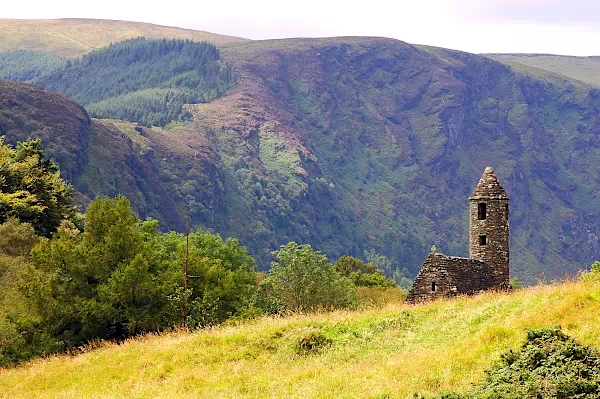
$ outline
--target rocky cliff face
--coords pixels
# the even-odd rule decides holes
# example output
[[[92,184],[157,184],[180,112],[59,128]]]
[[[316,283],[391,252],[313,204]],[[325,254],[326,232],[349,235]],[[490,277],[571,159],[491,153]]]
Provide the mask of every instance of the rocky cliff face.
[[[600,163],[600,91],[559,78],[538,78],[514,71],[507,66],[484,57],[442,49],[414,46],[394,40],[373,38],[340,38],[313,40],[301,39],[245,43],[221,47],[222,58],[233,65],[236,84],[225,97],[208,104],[190,106],[194,122],[164,130],[139,128],[127,123],[115,123],[118,132],[105,121],[91,122],[106,132],[89,139],[88,159],[82,172],[74,173],[74,183],[88,196],[121,192],[130,196],[141,215],[159,217],[167,228],[180,228],[189,210],[193,223],[239,238],[266,267],[269,260],[269,251],[290,240],[310,243],[333,258],[345,254],[358,255],[372,247],[415,274],[433,243],[445,254],[468,256],[468,197],[485,166],[492,165],[511,198],[511,272],[532,283],[538,278],[556,277],[586,267],[598,256]],[[99,163],[108,159],[114,136],[129,162]]]

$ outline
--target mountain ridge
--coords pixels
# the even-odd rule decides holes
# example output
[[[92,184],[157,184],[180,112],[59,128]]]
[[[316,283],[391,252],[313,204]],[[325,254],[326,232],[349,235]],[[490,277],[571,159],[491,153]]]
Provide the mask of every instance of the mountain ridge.
[[[112,43],[143,36],[148,38],[163,39],[187,39],[199,41],[209,41],[217,45],[246,41],[250,41],[247,39],[196,30],[138,22],[113,20],[75,18],[38,20],[34,19],[0,19],[0,52],[21,49],[53,53],[61,56],[74,57],[82,55],[94,49],[104,47]]]
[[[593,166],[600,157],[599,90],[587,85],[573,84],[561,75],[540,77],[520,71],[483,56],[432,47],[411,45],[394,39],[357,37],[320,39],[288,39],[244,42],[220,47],[223,61],[231,63],[236,83],[223,97],[206,104],[187,105],[194,121],[161,129],[136,126],[128,122],[97,121],[92,123],[116,126],[131,149],[126,158],[134,167],[106,166],[100,161],[88,162],[85,170],[73,180],[84,196],[127,194],[142,217],[151,216],[160,219],[166,228],[181,228],[189,208],[193,223],[240,239],[264,267],[270,262],[270,251],[291,240],[310,243],[334,259],[347,253],[358,257],[371,248],[390,257],[398,267],[413,276],[433,243],[444,253],[467,255],[467,199],[485,166],[492,165],[512,199],[513,274],[529,283],[573,273],[589,264],[600,249],[600,227],[597,222],[598,178]],[[147,184],[135,165],[153,175],[154,183]],[[109,157],[100,145],[94,149],[100,160]]]

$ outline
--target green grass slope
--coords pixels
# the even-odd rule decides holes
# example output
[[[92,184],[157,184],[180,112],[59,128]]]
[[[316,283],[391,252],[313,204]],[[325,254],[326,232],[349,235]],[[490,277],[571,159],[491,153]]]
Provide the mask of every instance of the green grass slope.
[[[132,339],[120,345],[108,344],[76,356],[59,356],[34,361],[14,369],[0,370],[0,395],[13,398],[103,397],[236,398],[410,398],[414,392],[433,394],[449,390],[463,392],[482,378],[485,369],[505,351],[516,348],[525,340],[527,328],[561,325],[564,331],[584,344],[600,347],[600,336],[596,333],[600,327],[600,283],[567,282],[554,285],[536,287],[508,294],[487,293],[476,296],[413,306],[398,304],[379,310],[341,312],[273,319],[267,318],[245,324],[189,333],[182,332]]]
[[[582,57],[540,54],[488,54],[485,56],[518,69],[523,67],[531,73],[535,73],[535,69],[548,72],[559,75],[585,83],[594,87],[600,87],[600,56],[586,57]]]
[[[156,25],[138,22],[90,19],[63,19],[41,20],[0,19],[0,51],[19,50],[29,50],[71,57],[82,55],[90,51],[124,40],[143,36],[149,39],[188,39],[198,41],[208,41],[217,45],[221,45],[245,41],[246,39],[201,31]]]

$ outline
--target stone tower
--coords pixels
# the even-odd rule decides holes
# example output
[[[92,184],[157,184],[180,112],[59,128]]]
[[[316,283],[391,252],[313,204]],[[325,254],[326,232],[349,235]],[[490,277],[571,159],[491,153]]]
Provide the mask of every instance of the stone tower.
[[[491,274],[495,277],[497,288],[509,288],[509,198],[497,178],[492,168],[487,166],[470,199],[470,258],[485,262],[489,266]]]

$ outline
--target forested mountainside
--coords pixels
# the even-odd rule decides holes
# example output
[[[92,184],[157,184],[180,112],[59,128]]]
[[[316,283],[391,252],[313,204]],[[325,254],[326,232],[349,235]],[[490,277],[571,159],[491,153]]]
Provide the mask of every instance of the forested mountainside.
[[[193,223],[240,239],[264,267],[270,260],[269,251],[291,240],[311,244],[333,258],[346,254],[361,256],[364,250],[373,249],[392,258],[397,266],[414,276],[433,243],[443,253],[466,256],[468,240],[467,199],[485,167],[492,165],[511,198],[512,272],[527,282],[572,273],[590,264],[600,251],[599,190],[600,176],[600,91],[562,78],[541,78],[519,71],[485,57],[450,50],[410,45],[396,40],[377,38],[339,38],[331,39],[295,39],[231,44],[220,48],[222,62],[231,63],[235,84],[223,97],[206,104],[186,106],[194,121],[165,128],[148,128],[131,123],[88,119],[86,113],[72,102],[24,84],[2,83],[2,100],[7,90],[32,91],[45,100],[32,103],[24,97],[10,103],[3,99],[0,130],[12,142],[27,134],[45,136],[44,145],[85,198],[122,193],[129,197],[139,214],[159,218],[165,228],[182,228],[189,210]],[[83,116],[68,130],[66,121],[43,121],[45,101],[65,103],[64,114]],[[74,158],[59,154],[72,139],[70,130],[87,139]],[[15,112],[39,124],[15,122]]]
[[[109,45],[105,48],[93,51],[76,60],[51,58],[55,55],[18,50],[0,54],[0,61],[6,64],[0,68],[0,78],[29,82],[65,95],[84,105],[92,117],[126,120],[149,126],[164,126],[171,121],[186,119],[187,115],[183,109],[183,104],[208,102],[223,95],[232,83],[231,68],[219,62],[219,51],[213,44],[183,40],[148,40],[144,38],[136,38]]]

